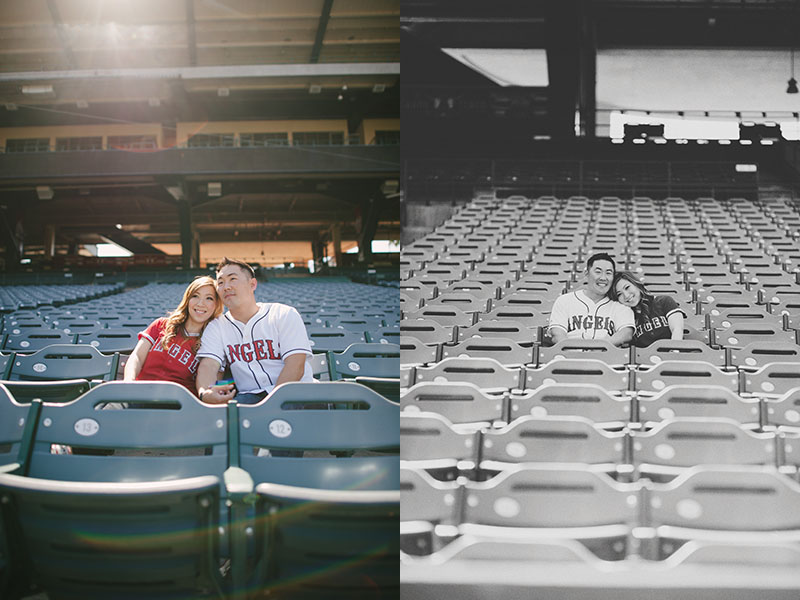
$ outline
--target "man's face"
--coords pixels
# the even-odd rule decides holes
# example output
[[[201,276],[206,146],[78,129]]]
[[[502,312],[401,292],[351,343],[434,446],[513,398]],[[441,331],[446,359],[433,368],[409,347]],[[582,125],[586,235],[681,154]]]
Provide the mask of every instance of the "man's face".
[[[603,296],[609,291],[614,275],[614,268],[611,262],[603,259],[597,259],[589,269],[587,275],[588,285],[588,289],[598,295]]]
[[[256,280],[251,278],[249,274],[237,265],[225,265],[217,274],[216,285],[217,283],[217,291],[225,306],[229,308],[235,307],[243,303],[254,301],[254,293]]]

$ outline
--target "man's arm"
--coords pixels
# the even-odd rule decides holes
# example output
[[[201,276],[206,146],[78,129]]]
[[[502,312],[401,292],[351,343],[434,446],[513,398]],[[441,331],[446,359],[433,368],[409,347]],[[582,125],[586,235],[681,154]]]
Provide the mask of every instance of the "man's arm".
[[[629,343],[633,337],[634,329],[632,326],[626,326],[621,329],[617,331],[609,338],[609,342],[614,345],[619,347],[620,346]]]
[[[297,353],[285,358],[284,359],[284,366],[277,379],[275,385],[277,386],[283,383],[290,382],[299,381],[302,377],[304,373],[306,359],[307,355],[304,353]],[[199,377],[199,370],[198,372],[198,379]]]
[[[224,404],[235,396],[234,384],[229,384],[222,386],[215,386],[220,365],[217,361],[212,358],[205,357],[200,360],[197,371],[196,380],[196,385],[199,397],[202,402],[210,404]]]
[[[553,326],[549,328],[550,336],[554,344],[556,344],[565,339],[567,339],[567,331],[559,326]]]

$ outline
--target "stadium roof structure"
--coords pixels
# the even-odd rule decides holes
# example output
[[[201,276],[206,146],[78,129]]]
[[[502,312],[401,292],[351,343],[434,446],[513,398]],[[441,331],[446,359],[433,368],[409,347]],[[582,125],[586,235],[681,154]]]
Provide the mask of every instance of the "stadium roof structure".
[[[603,99],[597,96],[598,55],[628,51],[642,55],[670,50],[683,51],[675,60],[689,73],[693,65],[685,60],[685,51],[758,51],[765,56],[776,89],[775,110],[794,110],[785,108],[793,97],[784,94],[790,74],[790,56],[797,47],[800,24],[800,4],[789,0],[562,0],[558,2],[500,0],[490,3],[471,0],[456,3],[437,0],[403,0],[401,21],[404,77],[403,113],[404,143],[413,152],[418,136],[424,148],[424,136],[449,137],[452,131],[432,132],[431,122],[459,116],[459,111],[470,112],[470,120],[486,122],[486,132],[479,126],[471,132],[478,141],[494,135],[511,140],[525,131],[561,140],[594,136],[597,109]],[[525,68],[521,84],[504,72],[491,76],[485,71],[501,49]],[[705,62],[720,60],[720,73],[704,84],[715,92],[738,75],[737,61],[719,52]],[[669,76],[657,68],[649,72],[627,62],[618,68],[635,70],[613,85],[627,86],[631,77],[640,81]],[[689,84],[679,79],[670,81],[674,90]],[[749,69],[762,73],[764,63]],[[751,88],[761,87],[762,80],[752,82]],[[504,86],[501,78],[515,83]],[[576,123],[576,106],[581,120]]]
[[[340,224],[342,239],[399,238],[399,201],[394,194],[399,173],[399,146],[371,144],[362,129],[365,120],[399,120],[400,10],[398,0],[187,0],[175,3],[158,0],[36,0],[0,4],[0,130],[73,126],[127,126],[154,125],[165,133],[158,148],[87,152],[0,153],[0,200],[6,249],[24,237],[26,246],[42,244],[42,230],[56,227],[56,244],[95,243],[114,234],[119,243],[132,236],[146,245],[134,251],[152,251],[146,244],[182,242],[186,256],[196,232],[201,241],[239,240],[324,240],[333,224]],[[330,120],[347,123],[345,139],[335,146],[180,149],[176,125],[269,120],[275,121]],[[25,235],[8,237],[22,220]],[[209,191],[209,185],[218,183],[222,191]],[[43,196],[35,188],[50,189]]]

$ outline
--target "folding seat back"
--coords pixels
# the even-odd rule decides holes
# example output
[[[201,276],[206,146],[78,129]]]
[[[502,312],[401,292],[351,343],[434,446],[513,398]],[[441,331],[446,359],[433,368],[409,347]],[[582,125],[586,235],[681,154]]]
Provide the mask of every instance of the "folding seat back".
[[[575,416],[587,418],[594,423],[607,427],[621,427],[632,421],[631,400],[614,397],[601,387],[595,384],[579,384],[555,383],[542,386],[523,395],[516,395],[510,398],[509,422],[526,415],[537,417],[550,416]]]
[[[113,328],[103,328],[91,333],[80,333],[77,340],[77,344],[93,346],[98,349],[101,353],[108,354],[116,352],[123,353],[129,353],[133,351],[138,342],[138,333],[135,329],[111,327]]]
[[[481,457],[487,464],[481,463],[487,468],[491,468],[491,463],[547,462],[552,463],[578,463],[602,465],[609,470],[613,470],[625,461],[625,432],[607,432],[597,427],[590,421],[582,417],[543,417],[523,416],[501,429],[486,431],[482,437]]]
[[[364,336],[343,329],[328,327],[311,326],[306,328],[311,348],[313,352],[344,351],[350,344],[364,342]]]
[[[461,485],[452,481],[440,481],[433,478],[424,470],[404,467],[400,469],[401,513],[401,522],[422,521],[445,525],[458,524],[460,520],[460,510],[459,501]]]
[[[722,467],[701,466],[690,469],[671,482],[653,486],[650,495],[648,526],[666,526],[719,531],[757,531],[800,530],[800,515],[796,509],[800,499],[800,484],[771,468],[738,466]]]
[[[333,367],[332,374],[336,376],[331,379],[354,378],[359,376],[393,378],[398,378],[400,362],[400,346],[393,344],[358,343],[350,345],[345,351],[340,353],[334,352],[330,356],[333,360]]]
[[[511,467],[486,482],[469,482],[465,483],[464,522],[501,527],[564,528],[567,537],[570,528],[594,527],[612,525],[635,525],[638,516],[637,493],[634,485],[616,483],[608,476],[588,469],[580,465],[561,464],[555,465],[536,465],[528,464]]]
[[[779,396],[786,393],[793,388],[800,387],[800,365],[796,362],[776,362],[766,364],[755,372],[743,372],[744,392],[757,395],[770,396]]]
[[[630,361],[630,349],[616,347],[606,340],[593,340],[571,339],[567,338],[550,347],[541,346],[539,350],[539,365],[545,365],[553,360],[566,358],[575,359],[594,359],[613,366],[627,365]]]
[[[764,398],[765,410],[764,425],[787,427],[794,429],[800,427],[800,387],[791,389],[778,398]],[[785,445],[784,450],[788,454],[795,455],[793,446],[787,449]],[[800,448],[798,448],[797,456],[800,456]]]
[[[512,340],[498,337],[482,338],[473,337],[454,345],[444,345],[442,349],[442,358],[459,357],[491,358],[506,366],[516,366],[533,363],[533,347],[524,348]]]
[[[457,308],[465,313],[478,312],[486,312],[489,302],[488,298],[481,298],[467,291],[458,292],[445,290],[441,292],[437,298],[427,301],[425,307],[435,307],[440,306]]]
[[[411,413],[405,411],[400,414],[400,432],[401,444],[400,459],[406,461],[438,461],[442,460],[454,466],[460,460],[476,462],[477,457],[477,434],[471,431],[461,430],[456,430],[448,420],[442,416],[434,413]]]
[[[700,465],[777,465],[776,437],[774,433],[753,433],[731,419],[721,418],[686,418],[666,419],[647,432],[633,433],[633,462],[644,474],[673,475],[681,473],[685,468]]]
[[[742,349],[732,348],[730,354],[730,365],[746,370],[756,370],[769,363],[776,362],[795,362],[800,363],[800,346],[791,343],[762,341],[750,343]]]
[[[14,354],[0,354],[0,380],[4,380],[7,379],[13,362]]]
[[[429,319],[417,319],[413,320],[407,319],[403,319],[400,325],[401,336],[408,336],[413,337],[425,344],[439,344],[453,341],[453,327],[447,327]]]
[[[0,472],[7,470],[10,464],[12,471],[21,468],[26,461],[32,435],[38,408],[32,411],[31,407],[18,402],[4,385],[0,383]],[[34,423],[28,423],[32,419]],[[22,446],[25,439],[25,447]]]
[[[499,391],[520,388],[520,370],[516,368],[506,368],[494,359],[487,358],[454,357],[444,359],[438,363],[429,367],[416,367],[415,372],[415,383],[443,381],[475,383],[480,389]]]
[[[9,376],[9,380],[40,381],[50,381],[80,378],[88,380],[95,380],[112,381],[116,376],[119,358],[117,353],[110,356],[103,355],[96,348],[86,345],[56,344],[44,348],[30,355],[16,355]]]
[[[10,333],[6,339],[2,350],[29,353],[35,352],[50,345],[59,344],[74,344],[77,334],[69,334],[63,331],[49,328],[32,328],[23,330],[18,334]]]
[[[646,370],[634,371],[636,391],[650,393],[657,393],[671,385],[681,385],[690,382],[695,385],[716,385],[724,387],[734,392],[738,392],[739,386],[738,375],[734,373],[724,372],[720,368],[708,363],[673,360],[665,360]]]
[[[479,314],[479,321],[511,321],[526,328],[539,327],[545,327],[548,323],[548,317],[536,309],[527,307],[506,305],[494,307],[490,312]]]
[[[749,321],[742,321],[722,330],[716,331],[714,337],[716,343],[724,347],[735,348],[741,348],[753,342],[763,342],[761,341],[791,343],[795,343],[795,335],[793,331],[784,331],[781,325],[772,325],[764,323]]]
[[[475,384],[459,382],[424,382],[418,383],[407,390],[400,398],[401,410],[412,412],[432,412],[441,415],[452,423],[492,422],[504,418],[505,397],[501,396],[491,396],[483,392]]]
[[[444,327],[451,327],[456,325],[466,327],[473,324],[473,314],[465,312],[458,308],[450,306],[431,305],[427,305],[416,311],[405,314],[405,320],[412,323],[416,322],[420,320],[427,321],[433,321]],[[401,329],[404,324],[401,323]]]
[[[709,315],[709,324],[711,328],[723,330],[729,329],[733,326],[741,323],[745,323],[749,325],[761,324],[771,327],[782,328],[782,320],[780,316],[771,314],[758,307],[743,309],[731,309],[722,311],[715,315],[713,313]]]
[[[5,386],[18,402],[24,404],[29,404],[33,399],[38,398],[43,402],[62,403],[74,400],[91,388],[90,382],[86,379],[70,379],[47,381],[4,381]]]
[[[594,359],[582,360],[578,359],[566,358],[552,361],[538,369],[526,369],[525,376],[525,389],[534,389],[546,384],[558,383],[589,384],[596,384],[608,391],[622,392],[628,389],[628,371],[616,371],[604,362]]]
[[[29,465],[26,475],[37,478],[76,481],[153,481],[212,475],[220,479],[228,465],[226,413],[223,407],[215,407],[203,404],[180,384],[165,382],[122,382],[114,381],[95,387],[77,399],[66,404],[43,404]],[[52,453],[54,447],[67,446],[72,447],[72,454]],[[102,409],[111,403],[113,407],[126,404],[132,408],[117,410]]]
[[[256,522],[255,540],[257,547],[256,564],[248,587],[293,598],[399,597],[399,585],[397,559],[399,551],[399,511],[400,493],[397,489],[386,491],[318,490],[268,483],[257,485]]]
[[[473,337],[484,338],[498,337],[511,340],[523,346],[530,346],[539,341],[540,333],[540,329],[536,327],[532,328],[521,325],[510,320],[489,320],[487,321],[481,321],[469,327],[458,329],[458,341],[465,341]]]
[[[436,361],[437,353],[438,349],[436,345],[427,345],[412,336],[400,336],[400,359],[401,365],[424,365]]]
[[[397,455],[399,446],[398,422],[399,406],[364,386],[347,382],[311,383],[295,382],[279,386],[263,401],[255,405],[238,406],[239,422],[240,466],[252,476],[255,483],[268,482],[312,488],[339,489],[396,489],[399,464]],[[287,451],[304,451],[306,456],[284,455]],[[331,451],[343,456],[334,456]]]
[[[635,348],[635,363],[642,366],[648,366],[655,365],[667,360],[674,361],[705,362],[721,368],[726,366],[726,352],[721,349],[715,349],[697,340],[683,339],[685,340],[656,340],[647,347],[643,348]]]
[[[729,418],[740,424],[761,425],[761,403],[751,398],[744,399],[726,387],[711,385],[670,385],[652,397],[639,397],[638,402],[638,417],[641,422],[649,424],[677,417]]]
[[[393,344],[399,344],[401,335],[398,320],[396,326],[390,326],[366,330],[365,333],[366,338],[370,343]]]
[[[331,328],[332,327],[344,329],[360,334],[371,329],[382,327],[384,323],[382,318],[375,318],[351,317],[343,316],[338,318],[328,320]]]

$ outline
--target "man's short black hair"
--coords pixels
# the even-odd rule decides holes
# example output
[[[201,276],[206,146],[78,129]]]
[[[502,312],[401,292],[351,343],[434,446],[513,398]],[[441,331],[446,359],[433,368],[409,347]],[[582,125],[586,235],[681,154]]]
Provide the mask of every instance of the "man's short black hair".
[[[216,267],[216,271],[218,272],[224,267],[228,265],[233,265],[237,266],[246,274],[251,278],[255,278],[255,274],[254,270],[250,265],[243,261],[226,257],[223,258]]]
[[[598,260],[605,260],[610,262],[615,273],[616,273],[616,267],[614,259],[607,253],[603,252],[601,253],[597,253],[589,257],[587,261],[587,270],[591,268],[594,263]]]

